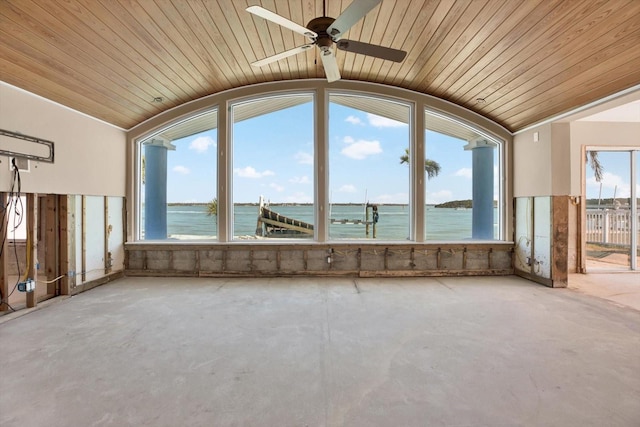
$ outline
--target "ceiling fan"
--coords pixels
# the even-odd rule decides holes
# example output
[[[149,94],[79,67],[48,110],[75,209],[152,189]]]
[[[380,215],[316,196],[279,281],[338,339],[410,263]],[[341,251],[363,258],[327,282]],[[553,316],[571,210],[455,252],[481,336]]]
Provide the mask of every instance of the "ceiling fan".
[[[300,46],[254,62],[250,65],[259,67],[302,52],[316,46],[321,50],[320,55],[328,82],[332,82],[340,79],[340,74],[332,47],[334,43],[338,49],[354,53],[362,54],[396,62],[402,62],[406,55],[405,51],[399,50],[377,45],[341,38],[351,27],[383,0],[354,0],[338,18],[327,17],[323,1],[323,16],[312,19],[305,27],[277,14],[259,6],[250,6],[246,10],[255,15],[306,36],[311,42]]]

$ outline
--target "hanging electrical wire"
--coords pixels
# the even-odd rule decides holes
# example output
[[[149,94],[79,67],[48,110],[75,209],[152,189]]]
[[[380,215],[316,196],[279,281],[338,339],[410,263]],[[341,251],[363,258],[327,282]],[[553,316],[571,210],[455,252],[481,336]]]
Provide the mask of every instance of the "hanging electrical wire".
[[[16,289],[22,277],[15,235],[15,231],[20,227],[23,221],[24,206],[21,196],[21,181],[19,169],[14,158],[12,158],[12,180],[8,200],[3,203],[4,207],[1,227],[2,231],[2,243],[0,246],[0,256],[2,256],[9,233],[12,232],[14,236],[13,241],[14,254],[16,259],[18,278],[11,292],[7,295],[2,295],[2,289],[0,289],[0,303],[5,303],[12,311],[16,311],[9,303],[9,299]],[[8,217],[13,209],[13,221],[12,228],[10,231]]]

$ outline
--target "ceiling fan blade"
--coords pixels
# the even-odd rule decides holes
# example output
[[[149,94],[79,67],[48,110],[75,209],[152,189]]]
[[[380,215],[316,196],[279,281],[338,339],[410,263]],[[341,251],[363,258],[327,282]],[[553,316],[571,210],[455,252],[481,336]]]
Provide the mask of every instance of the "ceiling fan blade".
[[[338,81],[341,78],[336,59],[334,54],[332,50],[328,49],[321,52],[321,58],[326,77],[328,82]]]
[[[246,12],[247,11],[255,15],[289,29],[293,31],[301,34],[314,41],[318,34],[294,22],[275,13],[263,8],[259,6],[251,6],[246,8]]]
[[[276,54],[268,57],[251,63],[252,66],[256,66],[258,67],[266,65],[279,60],[302,52],[313,47],[313,44],[307,44]]]
[[[383,0],[354,0],[333,23],[327,28],[327,32],[332,38],[335,41],[341,38],[343,34],[347,32],[353,25],[361,19],[371,10]]]
[[[345,39],[337,42],[336,45],[338,49],[354,53],[362,54],[396,62],[402,62],[406,56],[407,52],[400,50],[372,44]]]

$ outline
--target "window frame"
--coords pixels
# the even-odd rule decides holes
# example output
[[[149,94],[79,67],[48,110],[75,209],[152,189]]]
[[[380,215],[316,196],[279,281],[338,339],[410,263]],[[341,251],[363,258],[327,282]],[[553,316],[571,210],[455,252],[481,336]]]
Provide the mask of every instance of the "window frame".
[[[384,98],[411,105],[409,132],[410,146],[410,159],[424,158],[425,112],[429,110],[469,127],[498,145],[498,182],[500,201],[498,205],[498,232],[496,241],[504,241],[513,231],[512,207],[507,203],[512,191],[512,183],[507,181],[512,169],[509,159],[514,136],[508,130],[487,118],[460,106],[432,96],[395,87],[380,84],[345,80],[328,83],[322,78],[264,83],[241,87],[214,94],[180,105],[151,118],[128,131],[128,169],[132,178],[127,183],[127,193],[133,209],[128,209],[127,241],[144,243],[140,238],[140,190],[141,142],[158,134],[168,127],[175,126],[196,116],[217,109],[218,118],[217,131],[217,158],[218,238],[213,244],[246,244],[248,241],[235,241],[230,234],[232,221],[232,194],[229,187],[233,177],[231,152],[232,128],[229,106],[239,101],[263,98],[285,94],[308,93],[313,94],[314,158],[314,179],[315,229],[313,243],[342,242],[328,240],[328,178],[325,174],[328,163],[328,127],[329,93],[343,93]],[[436,241],[425,242],[425,192],[426,180],[424,168],[413,168],[410,164],[410,216],[410,238],[412,243],[436,243]],[[367,240],[363,239],[356,242],[366,244]],[[285,244],[299,243],[286,240]],[[252,244],[259,242],[251,239]]]

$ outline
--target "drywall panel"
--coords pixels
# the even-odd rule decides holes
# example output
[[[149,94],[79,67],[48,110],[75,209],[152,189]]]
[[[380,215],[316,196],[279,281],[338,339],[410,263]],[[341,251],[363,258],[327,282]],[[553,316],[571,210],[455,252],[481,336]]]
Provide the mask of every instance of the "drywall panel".
[[[530,261],[532,258],[532,253],[533,215],[533,199],[530,197],[521,197],[516,199],[515,242],[514,252],[515,256],[514,263],[514,268],[519,271],[531,273]]]
[[[551,223],[552,219],[551,208],[551,197],[534,197],[533,231],[534,235],[533,240],[533,248],[532,271],[534,275],[547,279],[551,279],[551,264],[552,260],[551,255]]]
[[[513,197],[521,197],[542,196],[551,194],[552,190],[552,173],[551,150],[552,142],[551,125],[543,125],[526,132],[519,134],[514,137],[513,149],[513,168],[514,172],[513,183]]]
[[[108,197],[107,201],[108,205],[108,224],[107,228],[108,244],[108,250],[111,254],[112,266],[112,271],[119,271],[124,269],[124,211],[124,198],[120,197]]]
[[[83,272],[82,253],[83,246],[82,243],[83,218],[82,209],[82,196],[68,196],[74,199],[75,213],[75,225],[74,229],[75,237],[75,272],[76,279],[75,283],[78,284],[82,283],[82,270]]]
[[[85,213],[84,217],[86,221],[85,228],[85,260],[86,282],[104,276],[104,270],[105,262],[104,258],[105,246],[105,224],[104,197],[96,196],[85,196]]]
[[[22,174],[22,192],[29,193],[104,195],[121,197],[125,195],[126,170],[126,135],[124,131],[2,82],[0,82],[0,129],[48,140],[54,142],[54,163],[30,161],[30,172]],[[9,160],[7,156],[0,156],[0,191],[7,191],[10,180]]]

